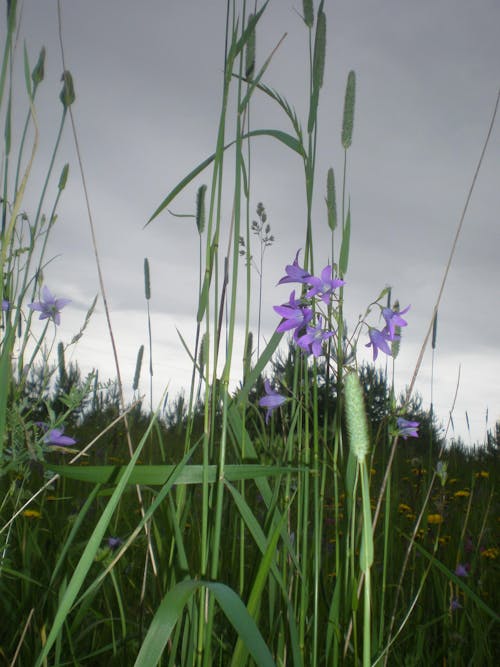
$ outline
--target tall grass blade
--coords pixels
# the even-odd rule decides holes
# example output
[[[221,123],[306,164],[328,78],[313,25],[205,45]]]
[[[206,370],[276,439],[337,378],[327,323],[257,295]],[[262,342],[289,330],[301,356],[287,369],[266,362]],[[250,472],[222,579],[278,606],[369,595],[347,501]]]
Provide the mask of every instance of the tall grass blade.
[[[186,580],[178,584],[167,593],[155,614],[133,667],[150,667],[157,664],[160,659],[174,627],[183,614],[184,608],[195,593],[201,588],[206,588],[213,594],[228,620],[235,629],[259,667],[276,667],[272,656],[252,618],[241,600],[234,591],[224,584],[205,581]]]

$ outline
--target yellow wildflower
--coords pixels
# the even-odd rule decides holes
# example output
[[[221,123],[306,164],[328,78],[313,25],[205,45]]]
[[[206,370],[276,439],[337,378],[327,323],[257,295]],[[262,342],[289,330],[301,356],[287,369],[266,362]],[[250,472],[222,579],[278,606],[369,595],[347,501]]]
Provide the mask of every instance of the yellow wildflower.
[[[41,514],[39,511],[35,510],[26,510],[22,512],[22,516],[26,517],[27,518],[35,518],[39,519],[41,518]]]
[[[476,472],[474,476],[476,477],[474,478],[483,478],[488,479],[489,477],[489,472],[487,471],[481,470],[483,471]]]
[[[500,555],[500,548],[496,547],[491,547],[482,551],[481,554],[484,557],[493,560],[499,557]]]
[[[404,503],[400,503],[398,506],[398,512],[402,513],[411,512],[412,510],[412,508],[408,505]]]
[[[465,490],[460,490],[456,492],[453,494],[455,498],[459,498],[462,497],[466,498],[470,496],[470,491],[463,489]]]
[[[427,520],[428,524],[437,525],[442,523],[443,522],[443,518],[441,514],[430,514],[427,516]]]

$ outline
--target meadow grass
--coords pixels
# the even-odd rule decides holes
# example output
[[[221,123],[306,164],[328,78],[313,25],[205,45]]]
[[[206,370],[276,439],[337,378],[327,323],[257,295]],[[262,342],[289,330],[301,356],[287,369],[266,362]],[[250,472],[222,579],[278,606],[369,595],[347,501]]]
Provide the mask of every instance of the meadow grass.
[[[489,434],[487,444],[473,453],[458,444],[446,448],[432,415],[412,393],[414,375],[404,396],[396,395],[393,379],[405,314],[386,287],[369,303],[363,320],[352,326],[344,321],[344,283],[348,274],[351,221],[348,193],[348,159],[354,131],[356,76],[348,72],[340,139],[344,154],[339,188],[332,167],[326,175],[325,224],[330,231],[329,257],[316,255],[312,209],[317,184],[318,112],[324,76],[327,27],[322,2],[303,1],[304,36],[310,53],[307,116],[299,119],[292,105],[264,81],[273,54],[258,54],[256,35],[266,16],[266,2],[251,14],[246,3],[229,3],[221,105],[214,152],[193,169],[159,204],[147,223],[152,224],[184,188],[195,187],[193,216],[199,240],[198,300],[194,349],[184,343],[194,365],[188,395],[155,410],[152,386],[153,363],[150,268],[144,260],[144,282],[149,334],[149,410],[139,392],[144,346],[139,350],[133,389],[137,400],[126,406],[117,362],[117,383],[102,383],[97,371],[82,379],[77,363],[66,365],[66,344],[54,345],[57,323],[71,305],[46,291],[47,247],[68,176],[67,165],[54,185],[53,166],[67,118],[77,141],[72,78],[64,63],[59,124],[44,183],[36,183],[30,174],[38,142],[36,93],[44,78],[44,50],[33,67],[26,48],[23,55],[26,116],[17,149],[12,145],[13,99],[19,99],[14,64],[18,3],[9,2],[0,84],[4,132],[1,256],[0,427],[0,596],[4,618],[0,635],[0,663],[7,665],[209,665],[496,665],[498,658],[498,457],[500,430]],[[279,326],[267,343],[261,337],[262,291],[265,285],[264,249],[274,242],[263,204],[252,205],[252,141],[256,136],[282,143],[303,166],[306,210],[302,256],[291,257],[282,281],[296,288],[287,303],[278,306]],[[251,126],[251,106],[256,96],[266,96],[282,110],[290,131]],[[230,391],[230,374],[235,365],[236,323],[243,318],[246,344],[240,386]],[[356,345],[366,340],[393,363],[387,372],[357,361]],[[222,213],[227,180],[233,183],[230,224]],[[440,290],[428,336],[435,348]],[[47,320],[40,335],[33,335],[32,317],[39,313]],[[28,192],[30,203],[40,192],[34,214],[22,211]],[[93,313],[93,302],[78,334],[68,345],[76,345]],[[258,306],[256,341],[251,313],[255,298]],[[378,330],[378,314],[382,313],[387,326]],[[238,285],[243,284],[246,299],[242,305]]]

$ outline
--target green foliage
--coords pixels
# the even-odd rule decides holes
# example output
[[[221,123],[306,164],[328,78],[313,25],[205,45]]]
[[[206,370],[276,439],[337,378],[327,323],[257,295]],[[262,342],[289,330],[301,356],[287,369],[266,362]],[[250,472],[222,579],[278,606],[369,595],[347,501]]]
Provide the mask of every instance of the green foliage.
[[[213,165],[210,185],[198,188],[195,215],[200,247],[199,297],[194,351],[178,333],[193,363],[192,388],[168,401],[162,414],[144,410],[140,403],[123,406],[118,383],[99,380],[98,370],[84,378],[76,362],[67,363],[67,345],[59,342],[55,364],[46,350],[47,327],[30,349],[32,314],[25,309],[43,283],[44,255],[57,204],[68,178],[68,166],[63,167],[50,215],[43,214],[53,156],[33,220],[21,213],[36,145],[27,159],[22,156],[37,88],[44,80],[44,48],[31,74],[26,48],[24,66],[28,112],[24,133],[15,132],[10,88],[12,41],[17,30],[17,2],[7,3],[8,23],[0,83],[0,104],[6,99],[0,292],[9,305],[3,310],[0,348],[0,597],[4,614],[0,635],[0,660],[7,664],[197,665],[370,665],[497,664],[499,595],[498,498],[500,423],[488,435],[485,447],[472,451],[459,442],[446,449],[433,415],[418,397],[397,396],[383,369],[356,363],[356,336],[344,322],[342,289],[335,317],[336,340],[319,359],[308,358],[294,344],[278,349],[284,336],[276,331],[259,351],[264,250],[275,242],[264,205],[257,204],[257,220],[250,220],[250,158],[253,139],[276,139],[304,164],[306,201],[305,264],[313,270],[312,210],[317,144],[317,112],[325,65],[326,17],[319,2],[313,50],[314,2],[302,2],[311,53],[307,140],[303,140],[301,120],[284,97],[262,82],[272,55],[255,76],[255,38],[268,2],[246,19],[229,7],[223,95],[215,152],[174,187],[149,219],[149,223],[208,166]],[[234,392],[228,390],[238,301],[238,260],[242,245],[248,261],[243,380]],[[335,263],[336,199],[333,168],[327,174],[327,221],[332,234],[331,261],[343,276],[348,270],[351,223],[343,164],[341,241]],[[252,127],[244,120],[255,95],[262,93],[278,107],[292,125],[292,135],[280,129]],[[224,154],[234,151],[234,213],[229,232],[223,224]],[[251,242],[260,244],[258,333],[256,346],[251,331]],[[341,142],[345,150],[352,144],[356,77],[350,72],[347,83]],[[286,399],[266,423],[259,401],[264,393],[264,373]],[[71,74],[63,73],[62,119],[54,150],[56,154],[67,109],[75,99]],[[77,449],[48,445],[45,431],[64,428],[77,442]],[[418,439],[398,435],[397,417],[420,422]],[[14,179],[8,175],[14,137],[22,136]],[[151,294],[149,261],[143,261],[148,317]],[[132,388],[138,392],[144,346],[140,346]],[[96,300],[70,346],[83,335]],[[367,311],[386,298],[385,289]],[[153,372],[150,317],[150,377]],[[219,255],[226,239],[229,255]]]

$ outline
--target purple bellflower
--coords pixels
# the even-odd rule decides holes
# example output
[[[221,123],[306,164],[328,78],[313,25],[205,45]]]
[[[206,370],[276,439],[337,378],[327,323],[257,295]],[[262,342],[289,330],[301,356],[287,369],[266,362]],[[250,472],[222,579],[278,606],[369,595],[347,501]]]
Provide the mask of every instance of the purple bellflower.
[[[411,308],[409,306],[401,311],[395,311],[389,308],[382,308],[382,315],[386,323],[386,327],[385,330],[387,330],[389,334],[389,340],[395,340],[395,328],[407,326],[407,322],[400,316],[407,312]]]
[[[380,350],[391,357],[391,350],[388,344],[388,341],[395,340],[395,338],[389,338],[389,332],[386,327],[381,331],[374,328],[370,327],[369,331],[369,335],[370,341],[366,346],[367,347],[373,346],[373,361],[375,361],[377,357],[379,349]]]
[[[10,304],[8,300],[3,299],[2,302],[2,311],[5,312],[9,310],[10,308]]]
[[[295,298],[295,291],[292,291],[289,302],[280,306],[273,306],[274,310],[284,319],[277,327],[277,332],[282,332],[304,327],[313,318],[313,311],[309,308],[301,306],[300,301]]]
[[[299,266],[298,261],[298,257],[300,252],[300,248],[296,254],[295,260],[292,265],[287,265],[285,268],[286,275],[279,280],[278,284],[290,283],[291,282],[307,283],[309,278],[311,274],[303,268]]]
[[[317,326],[308,326],[305,334],[297,338],[297,344],[309,354],[311,353],[316,357],[323,355],[323,342],[333,335],[333,331],[327,331],[322,329],[322,318],[318,316],[318,322]]]
[[[451,601],[450,607],[450,611],[452,611],[452,612],[462,608],[462,606],[458,600],[459,599],[453,598]]]
[[[111,536],[106,539],[108,548],[112,551],[116,551],[123,543],[123,540],[119,537],[115,537]]]
[[[265,420],[266,424],[267,424],[271,415],[274,410],[282,405],[287,399],[271,387],[269,380],[266,379],[264,382],[264,386],[266,395],[261,398],[258,403],[260,407],[263,407],[267,408]]]
[[[60,312],[62,308],[69,304],[71,300],[64,298],[55,298],[47,287],[45,285],[42,289],[42,299],[41,301],[28,304],[28,308],[41,313],[39,319],[52,319],[56,325],[60,325]]]
[[[459,577],[467,577],[468,573],[467,564],[462,564],[458,563],[455,570],[455,575]]]
[[[45,437],[45,443],[49,445],[66,446],[70,446],[76,444],[75,440],[68,436],[63,435],[64,428],[54,428],[47,433]]]
[[[419,426],[419,422],[415,421],[408,421],[401,417],[397,419],[397,425],[399,432],[402,438],[407,439],[408,437],[412,437],[419,438],[417,430]]]
[[[307,279],[307,283],[312,287],[307,293],[307,297],[310,298],[319,295],[325,304],[328,305],[335,289],[340,286],[345,284],[344,280],[332,278],[332,266],[326,266],[321,273],[321,277],[312,276]]]

